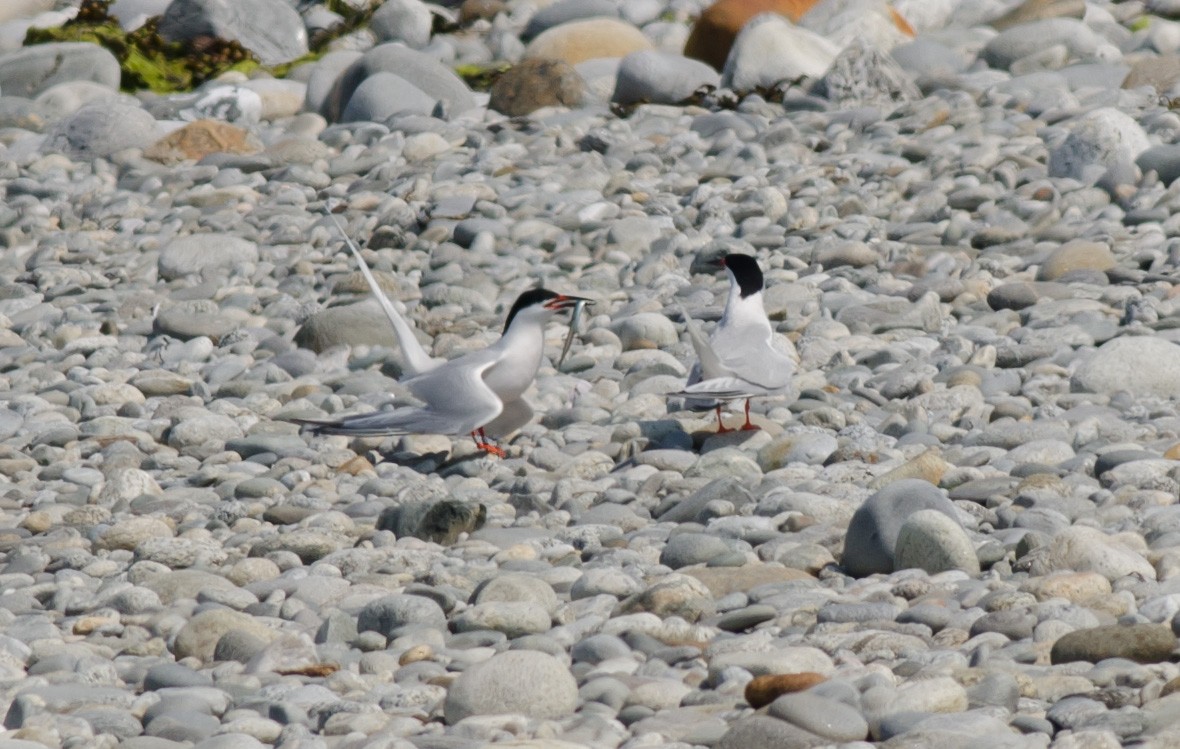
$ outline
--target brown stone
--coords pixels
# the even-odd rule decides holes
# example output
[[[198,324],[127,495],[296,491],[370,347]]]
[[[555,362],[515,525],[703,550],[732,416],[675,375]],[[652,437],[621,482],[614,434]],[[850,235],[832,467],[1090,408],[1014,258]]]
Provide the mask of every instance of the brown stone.
[[[506,10],[506,4],[500,0],[464,0],[459,10],[459,21],[461,25],[468,25],[478,20],[490,20]]]
[[[489,107],[503,114],[514,117],[526,115],[542,107],[553,106],[575,107],[582,101],[585,91],[584,81],[571,64],[562,60],[548,59],[526,59],[505,72],[493,84],[490,94]]]
[[[259,152],[262,148],[247,131],[227,123],[206,119],[193,122],[169,134],[146,149],[144,153],[144,157],[165,163],[176,163],[187,160],[199,160],[210,154],[217,153],[249,154]]]
[[[374,473],[373,465],[364,457],[359,455],[352,458],[339,466],[337,470],[341,472],[356,476],[365,473]]]
[[[1085,0],[1026,0],[990,23],[994,28],[1001,31],[1015,26],[1034,21],[1065,17],[1081,19],[1085,13]]]
[[[1165,697],[1177,692],[1180,692],[1180,677],[1176,677],[1167,682],[1161,689],[1159,697]]]
[[[1071,271],[1088,270],[1103,272],[1115,266],[1117,262],[1106,243],[1075,239],[1064,243],[1050,253],[1039,269],[1037,279],[1043,281],[1055,281]]]
[[[1170,54],[1166,55],[1157,55],[1137,60],[1131,64],[1131,68],[1122,84],[1123,89],[1132,89],[1145,86],[1151,86],[1159,93],[1164,93],[1170,90],[1180,79],[1180,55]]]
[[[813,580],[813,576],[797,569],[770,564],[756,563],[735,567],[695,567],[680,569],[681,573],[692,577],[704,584],[714,598],[718,598],[734,592],[743,592],[762,585],[795,580]]]
[[[745,690],[745,699],[750,706],[757,709],[769,704],[784,694],[800,692],[825,681],[827,677],[815,672],[802,672],[798,673],[757,676],[748,683]]]
[[[1073,631],[1062,636],[1052,646],[1051,661],[1054,665],[1068,662],[1083,661],[1094,663],[1110,658],[1122,658],[1141,663],[1158,663],[1170,660],[1176,647],[1176,638],[1169,626],[1160,624],[1132,624],[1103,626]]]
[[[870,489],[877,490],[894,482],[905,479],[921,479],[938,486],[942,477],[951,466],[942,458],[940,449],[932,447],[908,462],[874,479],[869,485]]]

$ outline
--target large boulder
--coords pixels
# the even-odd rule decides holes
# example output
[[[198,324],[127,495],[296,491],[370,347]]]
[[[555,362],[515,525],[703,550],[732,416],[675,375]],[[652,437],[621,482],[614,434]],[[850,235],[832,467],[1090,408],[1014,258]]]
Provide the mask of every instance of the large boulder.
[[[265,64],[269,65],[289,62],[308,53],[308,43],[306,29],[297,11],[285,0],[173,0],[160,20],[159,31],[164,38],[173,41],[187,41],[198,37],[211,36],[237,41]]]
[[[428,54],[410,48],[400,43],[392,42],[373,47],[345,69],[325,99],[322,112],[329,121],[339,121],[353,96],[364,81],[375,74],[383,72],[395,75],[438,104],[450,115],[458,114],[475,107],[475,100],[470,89],[453,71]],[[393,93],[385,98],[395,98],[401,94]],[[372,97],[375,91],[365,95]]]

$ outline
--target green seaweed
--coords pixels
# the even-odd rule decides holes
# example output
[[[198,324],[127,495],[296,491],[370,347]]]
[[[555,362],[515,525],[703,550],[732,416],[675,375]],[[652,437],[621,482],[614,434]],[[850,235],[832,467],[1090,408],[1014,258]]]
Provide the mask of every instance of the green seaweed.
[[[496,62],[484,64],[468,64],[460,65],[454,68],[455,73],[474,91],[488,91],[499,77],[510,68],[511,64],[504,62]]]
[[[229,71],[249,72],[261,68],[281,78],[295,67],[322,57],[331,41],[360,27],[368,21],[376,7],[371,2],[362,8],[355,8],[343,0],[329,0],[328,7],[343,16],[345,22],[327,33],[317,35],[311,42],[311,52],[297,60],[273,66],[262,66],[255,56],[236,41],[207,36],[183,42],[167,41],[158,32],[159,17],[150,18],[141,28],[126,32],[108,12],[112,0],[83,0],[78,15],[58,28],[30,28],[23,43],[31,45],[55,42],[84,42],[97,44],[109,50],[119,62],[121,69],[120,89],[129,92],[147,89],[157,93],[167,93],[190,90]]]
[[[236,41],[205,37],[183,42],[171,42],[161,37],[158,31],[158,17],[150,19],[142,27],[130,32],[124,31],[109,13],[110,0],[84,0],[77,16],[58,28],[30,28],[26,35],[25,45],[55,42],[85,42],[97,44],[109,50],[119,62],[122,71],[120,85],[124,91],[149,90],[160,93],[191,89],[230,70],[247,71],[259,66],[257,59]]]

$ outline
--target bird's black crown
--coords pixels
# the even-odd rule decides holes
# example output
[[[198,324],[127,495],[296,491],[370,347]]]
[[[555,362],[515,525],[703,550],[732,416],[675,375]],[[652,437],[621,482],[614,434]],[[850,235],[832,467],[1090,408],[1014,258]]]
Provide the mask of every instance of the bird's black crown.
[[[733,275],[739,286],[741,298],[746,298],[754,294],[760,293],[763,289],[764,280],[762,272],[755,258],[744,254],[731,253],[722,258],[722,263]]]
[[[559,296],[558,294],[543,288],[536,288],[524,292],[516,299],[507,316],[504,327],[504,332],[506,333],[514,318],[520,311],[530,306],[541,304]]]

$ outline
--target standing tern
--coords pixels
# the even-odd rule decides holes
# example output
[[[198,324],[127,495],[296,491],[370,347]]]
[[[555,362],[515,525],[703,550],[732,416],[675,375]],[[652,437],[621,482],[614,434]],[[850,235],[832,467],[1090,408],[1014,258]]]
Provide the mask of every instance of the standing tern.
[[[366,279],[395,330],[410,377],[402,382],[424,405],[342,417],[334,420],[292,419],[320,435],[373,436],[425,433],[458,435],[470,433],[479,449],[503,457],[505,451],[488,441],[487,432],[503,437],[529,421],[534,409],[522,398],[524,392],[534,381],[543,356],[545,326],[557,312],[590,302],[585,298],[560,294],[541,287],[521,293],[508,313],[502,337],[492,345],[445,362],[429,356],[414,336],[412,329],[377,285],[357,247],[346,237]]]
[[[689,336],[698,357],[685,389],[668,395],[713,401],[746,398],[743,430],[758,429],[749,419],[749,398],[789,394],[791,390],[791,379],[795,371],[795,360],[773,346],[773,330],[764,308],[762,297],[763,275],[755,259],[747,255],[732,253],[716,262],[727,271],[729,290],[723,315],[712,334],[706,338],[698,323],[682,309]],[[731,431],[724,426],[719,403],[716,407],[719,433]]]

